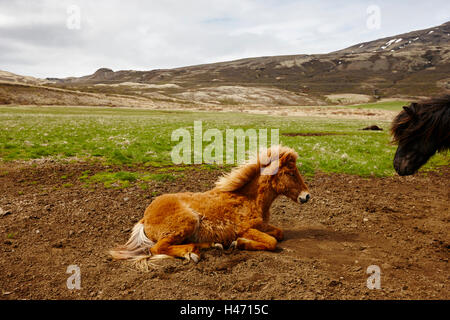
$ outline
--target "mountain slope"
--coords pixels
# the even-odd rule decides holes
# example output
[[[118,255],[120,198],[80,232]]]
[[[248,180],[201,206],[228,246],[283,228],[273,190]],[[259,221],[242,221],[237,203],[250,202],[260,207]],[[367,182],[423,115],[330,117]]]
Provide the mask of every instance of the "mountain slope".
[[[250,58],[231,61],[169,69],[160,69],[148,71],[120,70],[115,72],[107,68],[101,68],[91,75],[61,79],[48,78],[45,85],[77,92],[107,95],[119,95],[153,103],[216,105],[216,106],[241,105],[267,106],[286,105],[320,105],[334,103],[353,103],[374,101],[380,98],[429,96],[439,94],[450,89],[450,22],[435,27],[362,43],[327,54],[278,56]]]
[[[339,93],[354,93],[378,96],[409,95],[432,95],[450,88],[450,21],[439,26],[355,45],[345,49],[327,54],[282,56],[251,58],[233,61],[162,70],[142,71],[114,71],[103,68],[87,77],[64,79],[60,82],[67,84],[84,84],[129,82],[161,84],[172,83],[182,87],[179,92],[200,87],[212,87],[232,85],[250,86],[254,87],[267,86],[313,96],[320,96]]]
[[[0,83],[21,84],[36,85],[40,85],[44,84],[49,83],[49,81],[32,77],[28,76],[23,76],[19,75],[9,72],[0,70]]]

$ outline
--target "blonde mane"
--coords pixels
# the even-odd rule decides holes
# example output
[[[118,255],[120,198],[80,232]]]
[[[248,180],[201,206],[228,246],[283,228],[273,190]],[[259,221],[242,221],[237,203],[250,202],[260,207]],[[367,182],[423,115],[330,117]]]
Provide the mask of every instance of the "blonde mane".
[[[250,181],[257,175],[266,170],[270,173],[278,169],[278,160],[289,153],[295,160],[299,157],[296,151],[290,148],[280,145],[276,145],[266,149],[261,149],[258,155],[245,163],[235,168],[229,173],[221,177],[216,183],[216,189],[229,192],[235,191],[246,185]]]

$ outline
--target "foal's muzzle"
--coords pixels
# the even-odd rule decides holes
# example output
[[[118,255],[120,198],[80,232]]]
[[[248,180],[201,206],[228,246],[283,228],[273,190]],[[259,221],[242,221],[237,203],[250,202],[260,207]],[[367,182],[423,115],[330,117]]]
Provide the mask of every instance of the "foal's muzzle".
[[[299,203],[306,203],[311,197],[309,193],[304,191],[302,192],[301,192],[297,199]]]

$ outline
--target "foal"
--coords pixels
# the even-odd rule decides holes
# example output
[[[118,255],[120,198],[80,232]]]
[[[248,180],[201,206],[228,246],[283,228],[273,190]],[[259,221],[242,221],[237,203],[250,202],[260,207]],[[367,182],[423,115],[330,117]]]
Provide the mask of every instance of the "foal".
[[[306,203],[310,198],[310,194],[296,166],[297,154],[293,149],[281,146],[274,146],[259,154],[256,160],[236,168],[216,182],[216,188],[202,193],[189,192],[163,195],[156,198],[147,208],[142,219],[134,226],[130,239],[124,246],[111,250],[110,254],[116,259],[128,259],[139,260],[143,258],[163,258],[168,256],[183,258],[197,262],[199,258],[199,249],[214,247],[233,246],[245,250],[275,250],[278,241],[283,240],[283,230],[269,224],[270,214],[269,210],[272,203],[279,195],[284,195],[299,203]]]

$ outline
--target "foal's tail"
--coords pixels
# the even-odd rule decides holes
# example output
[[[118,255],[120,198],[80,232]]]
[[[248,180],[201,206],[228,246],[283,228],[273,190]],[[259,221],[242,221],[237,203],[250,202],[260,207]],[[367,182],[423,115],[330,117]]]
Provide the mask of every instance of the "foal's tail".
[[[110,255],[115,259],[122,260],[132,260],[136,262],[146,258],[154,259],[158,259],[170,257],[165,255],[152,255],[149,249],[155,245],[155,243],[149,239],[146,235],[144,231],[144,224],[142,219],[133,227],[132,233],[129,239],[125,245],[116,248],[109,251]]]

